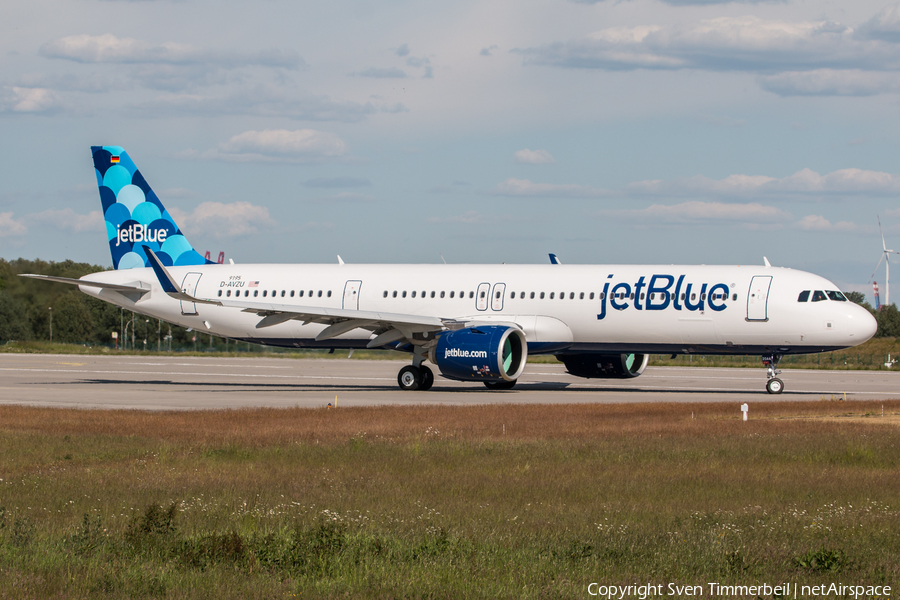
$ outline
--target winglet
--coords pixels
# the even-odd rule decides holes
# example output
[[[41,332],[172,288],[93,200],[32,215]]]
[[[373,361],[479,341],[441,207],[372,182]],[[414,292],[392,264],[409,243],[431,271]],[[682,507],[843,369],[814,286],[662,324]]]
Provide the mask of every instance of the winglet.
[[[549,255],[550,263],[556,265],[561,264],[556,254],[553,253],[549,253]]]

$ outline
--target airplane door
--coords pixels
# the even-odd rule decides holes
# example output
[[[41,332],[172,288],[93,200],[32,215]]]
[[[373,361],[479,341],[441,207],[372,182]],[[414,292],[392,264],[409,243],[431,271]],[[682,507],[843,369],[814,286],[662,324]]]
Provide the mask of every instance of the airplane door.
[[[191,272],[186,275],[182,284],[182,288],[185,293],[191,296],[195,296],[195,294],[198,282],[202,274],[201,273]],[[181,301],[181,310],[183,315],[198,315],[195,302]]]
[[[486,311],[488,306],[488,297],[490,293],[490,287],[491,287],[489,283],[481,283],[478,287],[476,295],[476,309],[480,311]]]
[[[491,308],[495,311],[501,311],[503,307],[505,291],[505,283],[498,283],[493,286],[493,291],[491,295]]]
[[[751,281],[747,303],[747,321],[767,321],[767,300],[772,279],[772,276],[754,276]]]
[[[348,280],[345,285],[343,298],[342,309],[359,310],[359,294],[362,282],[359,280]]]

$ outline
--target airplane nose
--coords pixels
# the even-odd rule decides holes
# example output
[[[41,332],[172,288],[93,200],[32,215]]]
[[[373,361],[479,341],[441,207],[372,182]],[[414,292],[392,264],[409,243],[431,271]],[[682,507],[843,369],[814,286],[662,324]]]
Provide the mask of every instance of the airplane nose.
[[[850,310],[848,315],[850,335],[853,339],[853,345],[864,343],[875,335],[878,326],[876,320],[868,310],[856,304],[850,304]]]

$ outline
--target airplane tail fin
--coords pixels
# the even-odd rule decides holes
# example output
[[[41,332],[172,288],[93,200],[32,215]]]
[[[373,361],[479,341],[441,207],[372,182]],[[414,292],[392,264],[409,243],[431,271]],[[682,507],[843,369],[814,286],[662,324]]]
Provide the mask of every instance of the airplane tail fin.
[[[212,264],[197,252],[193,248],[126,152],[119,146],[92,146],[91,148],[113,264],[116,270],[151,266],[150,260],[143,248],[150,248],[162,264],[169,266]]]

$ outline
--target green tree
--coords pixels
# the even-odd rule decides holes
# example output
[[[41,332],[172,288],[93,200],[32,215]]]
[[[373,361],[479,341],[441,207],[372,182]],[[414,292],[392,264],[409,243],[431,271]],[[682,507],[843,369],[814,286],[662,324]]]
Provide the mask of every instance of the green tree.
[[[81,342],[92,341],[95,336],[93,320],[90,309],[85,301],[84,297],[80,292],[72,290],[58,298],[53,310],[54,340],[61,342]]]
[[[27,318],[27,311],[24,303],[11,295],[4,290],[0,290],[0,340],[7,341],[11,340],[22,341],[31,339],[31,333]]]
[[[875,337],[896,337],[900,336],[900,314],[895,304],[882,306],[875,316],[878,323],[878,330]]]

